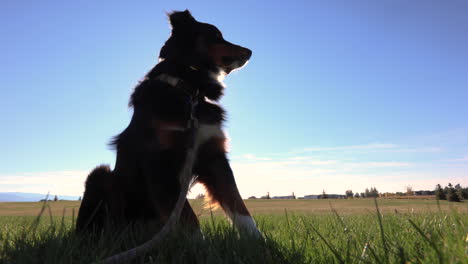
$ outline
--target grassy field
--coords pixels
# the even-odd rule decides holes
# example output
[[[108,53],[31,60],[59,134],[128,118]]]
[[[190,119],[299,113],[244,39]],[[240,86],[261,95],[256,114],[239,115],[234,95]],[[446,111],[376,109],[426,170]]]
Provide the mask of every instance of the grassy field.
[[[337,210],[340,215],[373,213],[375,209],[374,199],[354,199],[346,200],[342,199],[316,200],[268,200],[258,199],[256,200],[245,200],[247,206],[253,215],[274,214],[284,214],[285,210],[291,213],[310,214],[327,214],[332,213],[332,209]],[[468,213],[468,203],[450,203],[446,201],[442,201],[438,204],[435,200],[397,199],[378,199],[380,211],[385,214],[398,212],[403,213],[447,211],[454,209],[461,213]],[[0,216],[37,216],[44,203],[36,202],[0,203]],[[62,216],[65,209],[65,216],[73,216],[73,210],[77,213],[80,205],[80,201],[59,201],[57,202],[49,202],[47,212],[55,216]],[[203,200],[191,200],[191,204],[197,215],[204,216],[208,216],[211,214],[210,210],[203,208]],[[216,215],[223,215],[222,210],[216,210],[212,213]]]
[[[378,209],[372,199],[356,199],[352,200],[248,200],[247,203],[266,239],[256,240],[243,234],[239,235],[224,218],[219,210],[212,212],[203,208],[200,201],[191,201],[195,211],[200,217],[205,238],[201,240],[194,240],[186,233],[180,230],[151,252],[133,263],[468,263],[468,203],[448,203],[444,201],[438,202],[434,200],[397,200],[377,199]],[[0,263],[97,263],[105,257],[142,243],[150,236],[136,226],[122,232],[116,232],[97,237],[81,237],[73,234],[74,217],[73,208],[76,213],[80,202],[50,202],[41,217],[37,217],[42,205],[41,203],[0,203]]]

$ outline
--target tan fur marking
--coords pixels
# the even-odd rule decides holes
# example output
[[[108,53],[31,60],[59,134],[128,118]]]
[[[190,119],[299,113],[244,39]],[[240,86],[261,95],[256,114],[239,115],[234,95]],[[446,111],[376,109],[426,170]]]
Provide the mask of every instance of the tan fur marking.
[[[201,124],[198,131],[196,143],[197,147],[201,145],[209,140],[213,138],[218,138],[224,140],[226,139],[225,135],[220,126],[218,125],[207,125]]]
[[[153,120],[153,127],[155,131],[159,146],[166,149],[174,147],[176,143],[175,141],[174,134],[175,133],[179,132],[184,129],[182,122],[174,121]]]

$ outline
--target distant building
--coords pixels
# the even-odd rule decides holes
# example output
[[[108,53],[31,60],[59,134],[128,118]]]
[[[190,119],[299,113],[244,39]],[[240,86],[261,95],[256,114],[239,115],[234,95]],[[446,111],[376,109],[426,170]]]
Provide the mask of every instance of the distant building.
[[[319,199],[320,197],[320,195],[306,195],[301,199]]]
[[[295,196],[291,195],[287,196],[274,196],[270,199],[296,199]]]
[[[327,194],[327,199],[342,199],[346,198],[346,195],[336,194]],[[298,198],[301,199],[322,199],[322,194],[318,195],[305,195],[304,197]]]
[[[275,196],[270,199],[296,199],[296,197],[293,191],[292,194],[288,196]]]
[[[423,195],[435,195],[435,191],[423,190],[419,190],[421,191],[414,191],[414,195],[416,196]]]
[[[346,195],[336,194],[327,194],[328,199],[342,199],[346,198]]]

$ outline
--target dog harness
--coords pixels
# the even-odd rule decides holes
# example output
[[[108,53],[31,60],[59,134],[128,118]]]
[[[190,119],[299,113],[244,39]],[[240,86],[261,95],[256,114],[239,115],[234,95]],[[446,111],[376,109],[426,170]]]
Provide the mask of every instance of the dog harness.
[[[187,94],[191,110],[190,114],[190,118],[185,127],[177,126],[169,126],[165,127],[166,130],[177,131],[186,131],[190,129],[196,129],[199,127],[198,120],[195,114],[196,108],[198,104],[201,97],[198,89],[192,90],[190,85],[186,83],[183,79],[176,77],[170,75],[165,73],[160,73],[155,79],[170,85],[171,86],[182,91]]]

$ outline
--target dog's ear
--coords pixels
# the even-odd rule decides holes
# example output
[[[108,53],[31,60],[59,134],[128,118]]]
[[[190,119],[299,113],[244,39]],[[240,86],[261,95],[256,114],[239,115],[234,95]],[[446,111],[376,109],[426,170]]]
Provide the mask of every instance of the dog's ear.
[[[196,20],[193,17],[189,11],[190,10],[187,10],[183,11],[175,11],[171,13],[168,14],[169,20],[171,25],[174,30],[192,25]]]
[[[167,14],[172,28],[172,33],[170,37],[166,42],[164,46],[161,48],[159,58],[161,59],[165,59],[172,56],[178,56],[178,53],[184,51],[184,48],[187,44],[192,42],[193,34],[193,28],[196,23],[196,21],[188,10],[183,11],[176,11]]]

